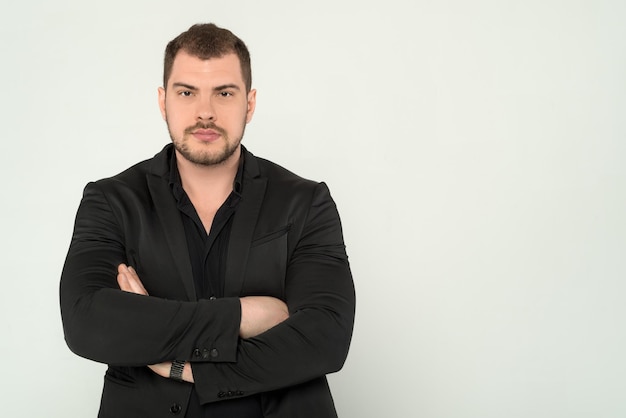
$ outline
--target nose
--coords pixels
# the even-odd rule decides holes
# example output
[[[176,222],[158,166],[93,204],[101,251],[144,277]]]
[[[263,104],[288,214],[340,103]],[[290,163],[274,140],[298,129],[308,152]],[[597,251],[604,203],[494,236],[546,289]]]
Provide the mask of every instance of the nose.
[[[212,102],[210,98],[201,98],[198,102],[197,111],[197,119],[200,121],[214,121],[216,118],[215,110]]]

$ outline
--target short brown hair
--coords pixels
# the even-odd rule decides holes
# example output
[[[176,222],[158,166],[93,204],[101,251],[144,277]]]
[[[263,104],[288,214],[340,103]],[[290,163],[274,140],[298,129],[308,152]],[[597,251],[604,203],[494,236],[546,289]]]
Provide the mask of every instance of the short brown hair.
[[[244,42],[230,31],[211,23],[209,24],[196,24],[190,27],[187,31],[182,33],[169,42],[165,50],[163,82],[163,87],[167,89],[167,83],[170,77],[174,60],[178,52],[182,50],[191,55],[206,60],[213,58],[218,58],[230,53],[235,53],[239,59],[243,78],[248,92],[251,88],[251,68],[249,52]]]

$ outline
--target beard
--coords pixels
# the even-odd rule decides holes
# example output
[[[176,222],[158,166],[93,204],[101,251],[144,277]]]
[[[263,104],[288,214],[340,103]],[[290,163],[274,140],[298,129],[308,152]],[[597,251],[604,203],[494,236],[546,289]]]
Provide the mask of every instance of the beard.
[[[180,155],[190,162],[198,165],[209,166],[221,164],[230,158],[238,148],[241,142],[245,128],[245,123],[244,123],[241,136],[237,138],[231,139],[223,128],[219,127],[213,123],[202,123],[198,122],[196,125],[186,128],[183,133],[182,138],[177,139],[171,130],[168,122],[168,129],[173,145]],[[210,129],[219,133],[223,144],[217,150],[218,145],[211,143],[204,144],[198,143],[194,150],[191,145],[192,141],[196,142],[191,137],[194,131],[200,129]]]

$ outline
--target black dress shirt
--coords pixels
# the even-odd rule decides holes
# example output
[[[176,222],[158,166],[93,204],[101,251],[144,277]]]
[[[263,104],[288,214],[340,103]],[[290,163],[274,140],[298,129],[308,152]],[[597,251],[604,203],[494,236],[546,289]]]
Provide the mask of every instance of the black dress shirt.
[[[244,158],[242,154],[233,185],[233,190],[217,211],[208,234],[192,203],[183,188],[176,162],[176,154],[172,152],[170,168],[170,185],[178,207],[184,227],[191,265],[196,293],[198,299],[223,298],[226,259],[228,254],[228,246],[233,218],[241,197]],[[254,396],[201,405],[194,386],[185,418],[263,418],[259,396]]]

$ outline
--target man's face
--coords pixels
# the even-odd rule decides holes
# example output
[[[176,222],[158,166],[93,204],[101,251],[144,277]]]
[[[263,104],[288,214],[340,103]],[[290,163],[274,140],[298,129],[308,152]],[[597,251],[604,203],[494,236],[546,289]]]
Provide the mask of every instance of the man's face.
[[[171,139],[179,155],[193,163],[203,165],[213,165],[222,163],[232,156],[238,148],[244,133],[246,124],[251,120],[255,107],[256,90],[247,93],[241,70],[239,59],[234,53],[206,60],[191,55],[181,50],[175,57],[167,87],[159,89],[159,104],[163,118],[166,120]]]

